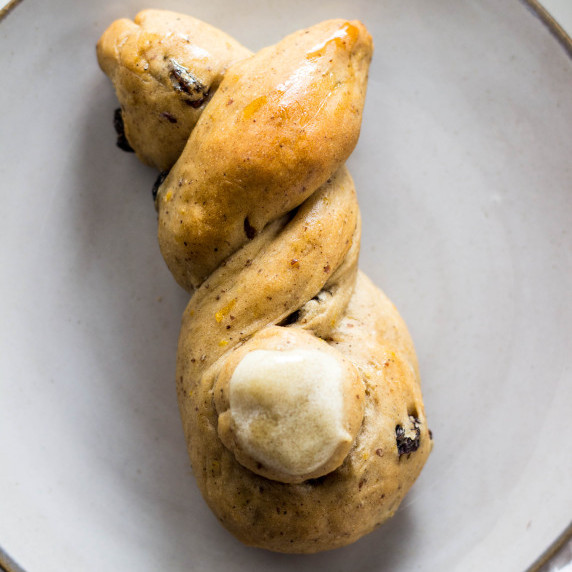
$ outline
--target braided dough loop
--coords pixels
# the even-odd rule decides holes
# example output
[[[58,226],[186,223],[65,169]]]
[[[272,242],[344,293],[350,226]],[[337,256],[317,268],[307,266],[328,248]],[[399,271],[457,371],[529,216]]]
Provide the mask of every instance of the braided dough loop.
[[[208,43],[203,34],[186,33],[181,26],[198,31],[202,23],[188,17],[168,32],[174,13],[158,13],[156,31],[151,15],[145,19],[145,49],[136,53],[153,54],[152,61],[167,62],[154,68],[156,78],[173,77],[172,55],[184,35],[194,48],[178,55],[177,62],[190,77],[204,77],[204,69],[217,70],[205,97],[181,130],[162,123],[160,153],[143,137],[131,144],[152,164],[171,169],[157,195],[159,241],[164,258],[177,281],[193,294],[183,316],[177,358],[177,393],[192,466],[202,494],[221,522],[244,543],[282,552],[314,552],[346,545],[367,533],[391,516],[419,473],[432,447],[425,417],[415,353],[407,329],[391,302],[357,269],[360,235],[360,217],[353,182],[344,164],[358,138],[372,48],[371,38],[362,23],[332,20],[294,34],[251,57],[243,47],[231,42],[229,52],[213,47],[223,36],[213,33],[209,57],[197,57]],[[140,31],[114,32],[113,24],[100,41],[97,51],[105,71],[113,78],[125,115],[141,116],[149,111],[157,124],[156,98],[148,92],[135,101],[125,97],[126,86],[141,67],[119,61]],[[275,358],[300,360],[291,376],[253,373],[251,356],[263,369]],[[181,92],[161,99],[167,113],[181,112]],[[189,138],[179,159],[171,166],[184,131]],[[241,415],[253,409],[256,427]],[[321,357],[314,363],[302,361],[309,355]],[[313,376],[305,377],[304,363]]]

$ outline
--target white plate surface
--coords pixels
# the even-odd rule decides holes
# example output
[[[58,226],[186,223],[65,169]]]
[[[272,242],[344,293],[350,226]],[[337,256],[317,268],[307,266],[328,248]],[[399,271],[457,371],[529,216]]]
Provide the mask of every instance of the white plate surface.
[[[267,1],[125,1],[23,0],[0,25],[0,195],[0,544],[27,572],[80,571],[311,571],[523,571],[568,524],[572,515],[572,302],[572,61],[537,18],[519,1],[395,0]],[[96,65],[94,44],[112,19],[152,6],[185,11],[221,27],[255,50],[294,30],[330,17],[361,18],[371,30],[376,46],[360,143],[350,161],[365,219],[361,265],[395,302],[410,326],[419,354],[428,416],[436,445],[424,471],[394,519],[358,543],[337,551],[308,557],[279,555],[244,547],[221,528],[204,503],[191,476],[177,408],[173,378],[179,321],[187,299],[163,265],[155,239],[155,214],[149,193],[156,174],[116,148],[111,118],[116,102],[111,86]]]

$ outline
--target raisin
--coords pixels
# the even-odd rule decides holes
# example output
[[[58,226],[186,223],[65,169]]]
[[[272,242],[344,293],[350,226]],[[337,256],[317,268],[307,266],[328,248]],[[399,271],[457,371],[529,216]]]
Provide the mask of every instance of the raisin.
[[[175,60],[171,58],[170,63],[171,69],[169,74],[173,87],[179,92],[185,96],[183,101],[194,108],[199,108],[209,95],[208,88],[185,67],[180,64]]]
[[[256,228],[252,227],[249,221],[248,217],[247,216],[244,220],[244,230],[246,235],[249,240],[252,240],[256,235]]]
[[[134,150],[129,143],[127,139],[125,134],[124,123],[121,109],[117,108],[114,112],[113,124],[117,135],[117,139],[116,143],[119,148],[126,152],[134,152]]]
[[[160,187],[169,173],[169,171],[162,171],[158,176],[153,186],[152,191],[152,196],[154,201],[156,200],[157,194]]]
[[[406,435],[406,431],[403,426],[398,424],[395,429],[396,435],[396,443],[399,456],[412,453],[418,449],[420,445],[420,419],[410,415],[409,418],[411,425],[410,433],[413,432],[415,436],[411,437]]]

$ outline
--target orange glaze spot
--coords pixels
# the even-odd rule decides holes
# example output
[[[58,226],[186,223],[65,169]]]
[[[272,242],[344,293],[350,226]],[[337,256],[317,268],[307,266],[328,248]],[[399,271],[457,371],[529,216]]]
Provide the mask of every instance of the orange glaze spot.
[[[217,312],[216,311],[215,318],[216,322],[218,323],[222,322],[224,318],[228,315],[234,306],[237,300],[236,299],[232,299],[227,305],[222,308]]]
[[[251,117],[265,105],[273,107],[268,111],[270,119],[278,119],[281,121],[290,121],[294,122],[299,121],[302,126],[306,125],[311,118],[305,106],[299,101],[287,101],[291,98],[287,97],[288,91],[277,89],[252,101],[244,108],[243,113],[244,118],[248,119]],[[310,84],[308,88],[310,91],[315,84]]]
[[[310,51],[306,53],[306,59],[316,59],[322,56],[326,53],[327,47],[333,43],[340,48],[347,48],[353,46],[359,36],[359,32],[358,28],[349,22],[345,22],[342,27],[329,38],[316,46]]]
[[[263,106],[267,103],[268,97],[264,95],[255,99],[246,106],[243,111],[244,117],[247,119],[251,117]]]
[[[302,105],[297,101],[286,103],[283,101],[286,91],[278,89],[273,91],[267,95],[262,96],[254,100],[243,109],[243,115],[245,119],[249,119],[265,105],[272,106],[271,113],[271,119],[277,118],[283,121],[286,120],[295,121],[304,117],[306,113]]]
[[[279,103],[276,110],[276,114],[278,118],[282,121],[289,120],[293,122],[300,121],[303,126],[306,122],[304,121],[307,115],[307,112],[304,107],[299,101],[294,101],[288,104]]]
[[[308,64],[312,69],[305,75],[289,80],[279,88],[255,99],[245,106],[242,111],[244,119],[249,119],[264,107],[268,106],[267,114],[270,120],[288,121],[293,123],[298,122],[300,127],[304,127],[316,117],[339,84],[331,73],[327,76],[320,77],[313,81],[306,81],[312,78],[313,66]],[[319,106],[312,105],[311,111],[305,103],[311,99],[310,94],[323,92],[327,94],[321,99]],[[347,24],[353,29],[357,32],[357,27]],[[299,71],[305,69],[301,67]]]

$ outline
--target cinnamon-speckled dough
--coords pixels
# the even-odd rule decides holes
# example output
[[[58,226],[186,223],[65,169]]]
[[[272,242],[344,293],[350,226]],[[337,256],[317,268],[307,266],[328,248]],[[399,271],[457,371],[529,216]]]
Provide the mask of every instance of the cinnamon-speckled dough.
[[[340,547],[355,541],[391,516],[420,472],[433,446],[424,412],[415,351],[405,325],[391,302],[357,269],[361,223],[353,180],[344,164],[358,140],[372,48],[371,37],[359,21],[331,20],[298,32],[250,57],[249,52],[234,42],[223,55],[215,50],[200,64],[214,70],[208,94],[196,109],[180,102],[181,93],[164,95],[174,89],[172,71],[155,54],[178,54],[186,47],[177,14],[146,11],[132,23],[123,20],[112,25],[97,45],[101,66],[113,80],[123,107],[129,138],[142,160],[170,170],[157,195],[158,233],[161,251],[176,280],[192,294],[182,320],[177,359],[177,393],[192,467],[204,498],[224,526],[246,544],[282,552],[308,553]],[[246,355],[258,350],[257,356],[306,347],[332,357],[341,364],[344,399],[338,414],[349,439],[333,445],[331,454],[315,464],[303,459],[312,470],[295,474],[286,464],[277,469],[270,456],[254,455],[230,411],[229,380]],[[183,151],[181,133],[153,117],[147,125],[145,115],[156,111],[160,95],[162,105],[174,105],[189,136]],[[143,41],[147,62],[159,61],[159,82],[129,78]],[[221,31],[190,44],[221,43]],[[195,52],[185,65],[200,75]],[[135,135],[127,115],[145,126]],[[264,394],[264,379],[257,381],[257,392]],[[161,29],[156,37],[147,31]]]
[[[193,340],[185,323],[193,320],[188,310],[185,314],[180,339],[178,369],[180,402],[194,472],[205,499],[225,527],[246,544],[283,552],[309,553],[339,547],[353,542],[391,517],[420,472],[432,448],[425,416],[414,349],[405,325],[392,304],[361,272],[345,315],[331,332],[329,342],[356,366],[362,377],[366,397],[364,420],[353,446],[341,467],[323,477],[298,484],[287,484],[264,478],[247,469],[237,462],[232,452],[221,443],[217,433],[217,411],[212,397],[219,367],[212,367],[193,384]],[[420,447],[412,453],[399,454],[396,437],[396,427],[402,427],[412,442],[418,441]],[[304,327],[303,323],[289,327]]]

